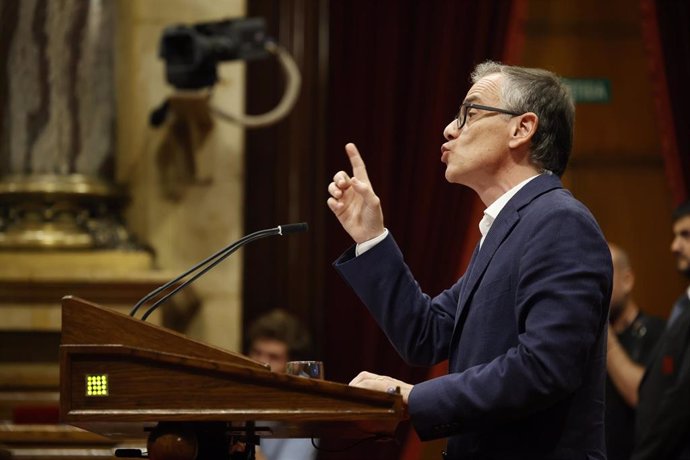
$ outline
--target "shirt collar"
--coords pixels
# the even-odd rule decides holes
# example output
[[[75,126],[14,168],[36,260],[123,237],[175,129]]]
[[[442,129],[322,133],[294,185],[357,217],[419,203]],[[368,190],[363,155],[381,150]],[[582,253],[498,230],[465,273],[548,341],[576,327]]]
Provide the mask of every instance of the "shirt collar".
[[[484,215],[479,224],[479,229],[482,236],[480,243],[481,246],[491,226],[500,212],[512,197],[529,182],[538,176],[539,173],[524,180],[503,194],[484,210]]]

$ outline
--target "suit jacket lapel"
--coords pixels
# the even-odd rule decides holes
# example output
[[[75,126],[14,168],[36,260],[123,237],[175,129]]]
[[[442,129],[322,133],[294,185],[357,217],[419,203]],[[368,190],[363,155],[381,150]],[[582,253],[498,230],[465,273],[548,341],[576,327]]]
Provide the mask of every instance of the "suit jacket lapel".
[[[519,210],[528,204],[536,197],[553,189],[563,187],[557,177],[549,175],[543,175],[536,178],[524,186],[503,208],[492,225],[478,253],[476,249],[465,275],[467,278],[460,293],[455,320],[455,330],[462,326],[468,305],[474,291],[481,280],[488,265],[500,245],[520,219]]]
[[[456,328],[467,307],[468,301],[472,296],[472,294],[482,278],[487,267],[499,246],[519,220],[519,215],[512,209],[506,207],[501,212],[498,219],[494,222],[481,247],[481,248],[471,261],[466,274],[467,278],[460,294],[456,316]]]

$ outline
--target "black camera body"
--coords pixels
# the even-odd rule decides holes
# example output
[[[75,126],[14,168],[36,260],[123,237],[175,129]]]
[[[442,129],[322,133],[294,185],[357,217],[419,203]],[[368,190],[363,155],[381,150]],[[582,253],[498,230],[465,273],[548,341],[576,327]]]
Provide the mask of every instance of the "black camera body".
[[[217,63],[222,61],[239,60],[253,60],[268,57],[268,51],[264,48],[268,39],[265,32],[265,22],[263,18],[242,18],[203,23],[190,26],[180,25],[164,28],[158,55],[166,61],[166,80],[176,88],[190,90],[213,86],[217,80]]]

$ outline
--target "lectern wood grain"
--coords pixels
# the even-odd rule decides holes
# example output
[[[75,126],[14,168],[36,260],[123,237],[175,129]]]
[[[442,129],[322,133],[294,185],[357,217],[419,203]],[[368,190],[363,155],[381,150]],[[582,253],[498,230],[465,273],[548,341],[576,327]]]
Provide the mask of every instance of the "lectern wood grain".
[[[345,438],[359,438],[392,435],[400,421],[406,417],[400,396],[358,388],[334,382],[304,378],[271,372],[268,368],[246,357],[192,340],[182,335],[76,298],[66,297],[63,301],[63,332],[60,350],[60,409],[62,421],[113,438],[147,436],[146,430],[161,422],[225,422],[234,430],[240,431],[249,424],[255,424],[258,435],[282,437],[318,437],[334,435]],[[91,389],[89,379],[97,379],[96,390]]]

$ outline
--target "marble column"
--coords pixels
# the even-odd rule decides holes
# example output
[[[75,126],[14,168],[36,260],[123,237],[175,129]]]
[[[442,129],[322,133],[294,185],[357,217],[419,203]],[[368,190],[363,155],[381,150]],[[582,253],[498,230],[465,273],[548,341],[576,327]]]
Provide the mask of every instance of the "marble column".
[[[0,248],[118,248],[130,244],[128,234],[118,216],[125,194],[113,184],[115,141],[115,88],[114,81],[116,0],[3,0],[0,9]]]

